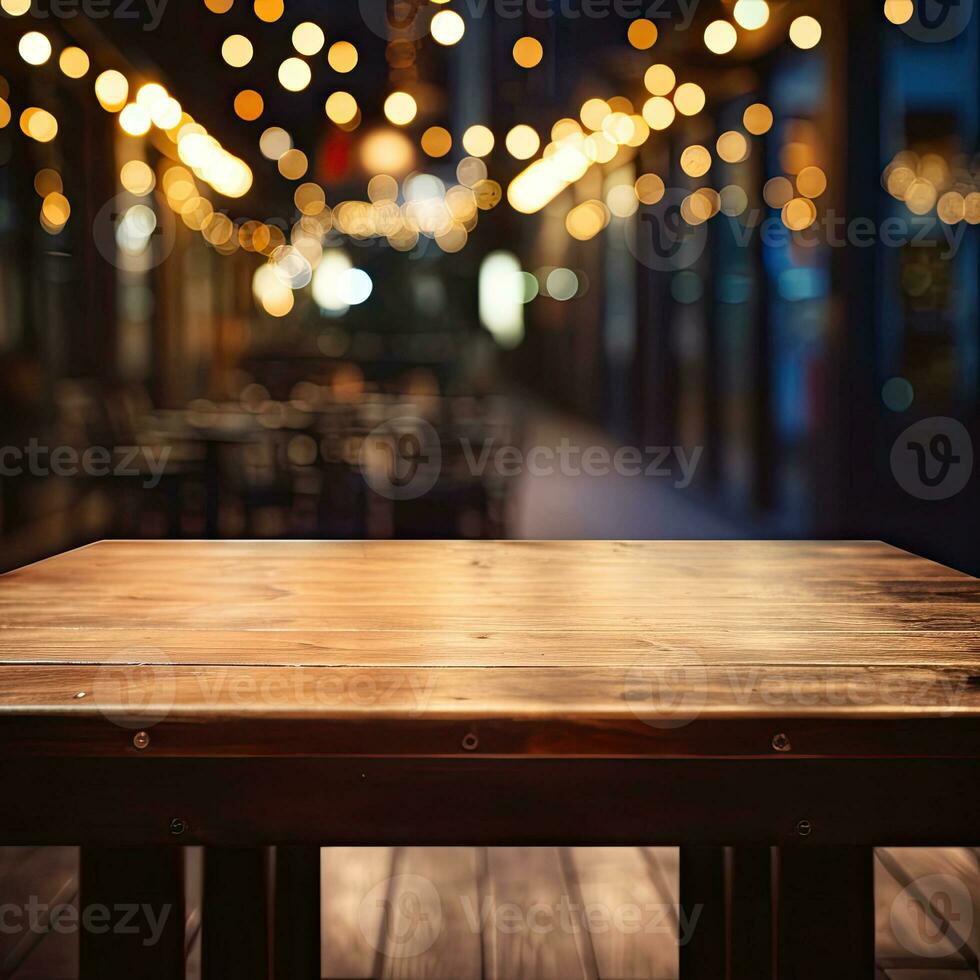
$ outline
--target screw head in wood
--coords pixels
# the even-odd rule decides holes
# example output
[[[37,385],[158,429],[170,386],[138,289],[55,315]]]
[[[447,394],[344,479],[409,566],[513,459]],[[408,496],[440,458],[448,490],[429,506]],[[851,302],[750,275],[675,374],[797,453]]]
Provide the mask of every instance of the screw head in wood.
[[[138,750],[144,750],[150,745],[150,735],[145,731],[140,730],[133,736],[133,745]]]
[[[788,736],[784,733],[778,733],[773,736],[771,743],[772,747],[775,751],[784,753],[792,751],[792,745]]]
[[[809,837],[813,829],[811,822],[805,819],[799,821],[796,826],[797,834],[802,837]]]
[[[184,834],[188,828],[187,821],[181,818],[174,818],[170,823],[169,829],[172,836],[179,836]]]
[[[462,746],[465,751],[473,751],[477,749],[479,743],[477,735],[474,733],[467,733],[462,740]]]

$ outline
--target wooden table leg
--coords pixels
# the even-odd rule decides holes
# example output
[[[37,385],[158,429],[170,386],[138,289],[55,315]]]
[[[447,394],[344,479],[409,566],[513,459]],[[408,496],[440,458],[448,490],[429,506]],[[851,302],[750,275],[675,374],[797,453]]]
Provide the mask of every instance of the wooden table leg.
[[[184,933],[183,854],[179,847],[155,847],[151,848],[82,848],[80,863],[79,973],[81,980],[104,980],[109,977],[138,977],[142,980],[181,980],[184,976]]]
[[[725,861],[725,847],[682,847],[680,853],[680,980],[717,980],[726,976],[727,946]]]
[[[823,847],[795,846],[781,849],[779,853],[778,892],[778,951],[780,980],[870,980],[875,976],[873,852],[870,847]]]
[[[319,980],[321,959],[320,940],[320,848],[315,846],[280,846],[275,849],[274,964],[274,980]]]
[[[737,847],[729,850],[728,870],[730,980],[771,980],[774,975],[773,889],[772,885],[773,865],[770,847]]]
[[[202,927],[202,980],[267,980],[269,973],[268,854],[266,848],[230,848],[210,847],[205,849]]]

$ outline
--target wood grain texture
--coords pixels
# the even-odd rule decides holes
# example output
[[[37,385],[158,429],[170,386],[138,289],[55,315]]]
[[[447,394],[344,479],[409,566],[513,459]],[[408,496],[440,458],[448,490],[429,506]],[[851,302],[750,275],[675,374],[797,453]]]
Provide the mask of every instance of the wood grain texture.
[[[0,724],[4,729],[3,751],[50,753],[74,731],[76,751],[110,755],[132,751],[126,731],[155,726],[152,752],[216,754],[387,753],[458,754],[467,734],[478,736],[478,751],[505,754],[768,754],[772,723],[800,719],[958,724],[980,716],[980,588],[973,578],[876,542],[176,542],[101,542],[0,577]],[[898,755],[942,740],[895,726],[858,745],[860,751]],[[799,751],[833,755],[852,734],[802,727]],[[744,722],[744,739],[705,739],[711,722]],[[939,752],[973,753],[978,739],[958,735]]]

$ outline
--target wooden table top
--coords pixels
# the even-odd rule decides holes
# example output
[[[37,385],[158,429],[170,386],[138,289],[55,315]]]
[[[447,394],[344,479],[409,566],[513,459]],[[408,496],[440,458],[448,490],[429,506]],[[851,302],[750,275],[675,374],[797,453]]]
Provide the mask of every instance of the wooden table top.
[[[151,752],[166,754],[610,754],[725,755],[886,753],[971,754],[980,742],[980,582],[968,576],[877,542],[100,542],[0,577],[0,752],[131,754],[133,729],[151,731]],[[957,730],[955,745],[933,735]]]

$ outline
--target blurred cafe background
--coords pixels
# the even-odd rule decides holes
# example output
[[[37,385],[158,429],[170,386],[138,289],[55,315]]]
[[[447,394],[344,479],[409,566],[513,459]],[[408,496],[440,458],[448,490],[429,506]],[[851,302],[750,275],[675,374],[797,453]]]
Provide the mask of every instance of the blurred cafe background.
[[[393,537],[880,538],[975,574],[980,572],[974,449],[978,441],[979,13],[940,0],[97,0],[0,0],[0,563],[4,570],[104,537]]]

